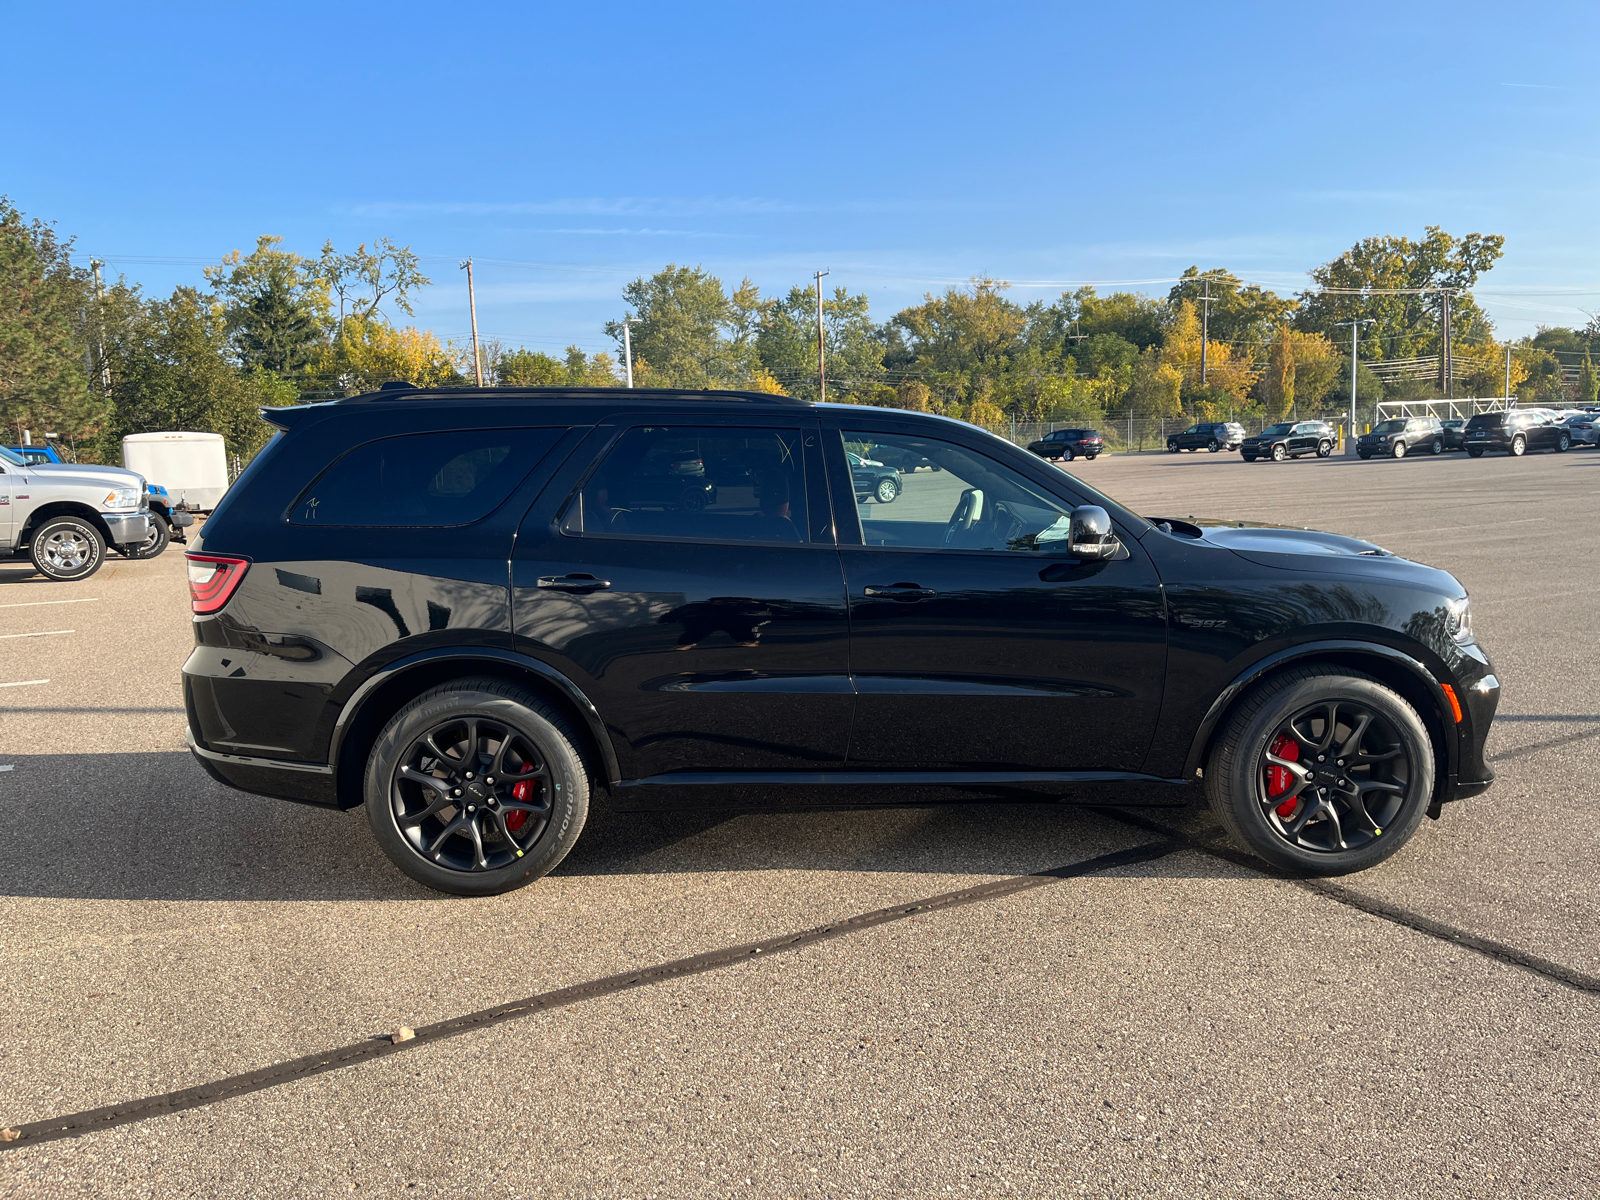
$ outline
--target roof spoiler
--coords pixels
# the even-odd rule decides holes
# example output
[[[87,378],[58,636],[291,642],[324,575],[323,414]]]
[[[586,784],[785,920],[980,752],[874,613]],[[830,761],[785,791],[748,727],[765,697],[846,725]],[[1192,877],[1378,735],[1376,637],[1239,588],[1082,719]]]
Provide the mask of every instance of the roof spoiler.
[[[302,404],[304,405],[260,407],[260,417],[267,423],[283,431],[287,431],[323,404]]]

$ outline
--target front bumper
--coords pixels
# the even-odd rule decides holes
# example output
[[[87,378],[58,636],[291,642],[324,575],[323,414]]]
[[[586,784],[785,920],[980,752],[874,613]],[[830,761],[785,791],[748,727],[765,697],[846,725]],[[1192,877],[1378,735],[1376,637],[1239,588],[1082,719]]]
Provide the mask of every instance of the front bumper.
[[[110,542],[115,545],[124,545],[130,543],[141,543],[149,536],[150,526],[148,512],[135,512],[137,513],[100,514],[110,533]]]
[[[1458,739],[1454,778],[1449,779],[1439,798],[1443,801],[1462,799],[1481,794],[1494,782],[1496,775],[1485,759],[1485,745],[1500,699],[1500,684],[1486,656],[1477,643],[1462,648],[1460,657],[1453,665],[1454,687],[1464,718],[1456,727]]]

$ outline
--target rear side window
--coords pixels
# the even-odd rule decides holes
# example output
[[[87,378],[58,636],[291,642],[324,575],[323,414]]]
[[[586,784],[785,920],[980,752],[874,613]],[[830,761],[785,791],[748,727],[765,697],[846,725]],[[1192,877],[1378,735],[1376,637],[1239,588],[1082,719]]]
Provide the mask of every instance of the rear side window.
[[[791,429],[655,426],[630,429],[615,443],[598,465],[563,519],[562,530],[569,534],[718,541],[803,542],[807,519],[800,430]]]
[[[289,515],[294,524],[370,527],[444,527],[466,525],[481,519],[498,507],[555,445],[565,428],[523,428],[439,432],[389,437],[362,445],[342,457],[302,494]]]

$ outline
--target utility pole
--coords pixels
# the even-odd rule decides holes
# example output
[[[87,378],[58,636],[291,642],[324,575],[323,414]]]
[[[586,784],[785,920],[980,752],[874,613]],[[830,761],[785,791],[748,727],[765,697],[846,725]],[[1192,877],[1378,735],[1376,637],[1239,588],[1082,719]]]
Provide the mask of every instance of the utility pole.
[[[460,267],[466,270],[469,290],[469,303],[476,382],[480,389],[484,386],[484,380],[476,315],[473,273],[473,261],[470,256]]]
[[[1373,323],[1373,319],[1353,319],[1351,321],[1335,323],[1339,325],[1349,325],[1352,329],[1351,391],[1350,395],[1349,428],[1345,453],[1347,457],[1356,453],[1357,431],[1358,336],[1360,325]]]
[[[816,274],[817,324],[819,341],[819,402],[826,402],[825,366],[825,340],[823,316],[823,300],[821,288],[821,279],[831,273],[820,269]]]
[[[97,310],[96,321],[96,353],[101,364],[101,385],[104,394],[109,397],[111,389],[110,370],[105,358],[103,339],[103,318]],[[94,279],[95,297],[97,303],[103,299],[102,260],[91,259]]]
[[[630,389],[634,388],[631,347],[631,324],[640,322],[638,318],[626,317],[622,323],[625,347],[625,363],[626,387]]]
[[[1446,290],[1441,292],[1442,308],[1442,326],[1441,365],[1443,376],[1443,396],[1449,399],[1452,395],[1453,374],[1450,305],[1451,292]]]
[[[1202,312],[1201,380],[1202,387],[1206,386],[1208,357],[1207,352],[1210,304],[1216,299],[1209,296],[1209,277],[1203,281]]]
[[[1510,380],[1511,368],[1511,347],[1508,345],[1506,349],[1504,396],[1508,409],[1511,404]]]

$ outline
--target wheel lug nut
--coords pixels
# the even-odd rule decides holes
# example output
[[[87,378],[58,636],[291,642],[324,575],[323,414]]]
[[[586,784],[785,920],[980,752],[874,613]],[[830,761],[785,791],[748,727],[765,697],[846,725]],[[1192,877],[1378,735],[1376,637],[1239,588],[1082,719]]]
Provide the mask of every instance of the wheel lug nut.
[[[1325,756],[1320,755],[1316,758],[1319,763],[1325,761]]]
[[[452,790],[454,796],[462,796],[462,788],[456,788]]]
[[[1336,763],[1337,766],[1342,767],[1345,765],[1345,760],[1339,758]]]
[[[470,804],[467,809],[468,813],[473,813],[476,811],[476,807]]]
[[[484,780],[485,784],[491,785],[495,782],[493,776],[486,776]]]
[[[468,780],[472,780],[474,777],[474,773],[469,771],[465,773],[465,778]]]

